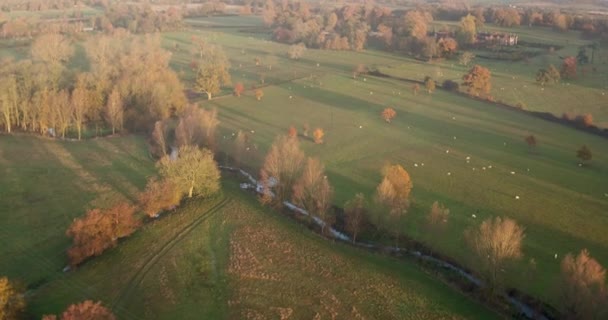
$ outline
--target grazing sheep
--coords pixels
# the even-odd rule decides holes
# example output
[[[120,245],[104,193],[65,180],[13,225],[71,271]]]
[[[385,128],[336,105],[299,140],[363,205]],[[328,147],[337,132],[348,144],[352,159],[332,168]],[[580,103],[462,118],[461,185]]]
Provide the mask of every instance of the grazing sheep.
[[[449,153],[449,150],[446,150],[446,154]]]
[[[447,175],[450,176],[451,176],[451,172],[448,172]]]
[[[358,127],[361,129],[364,127],[361,125]]]
[[[421,166],[424,166],[424,163],[421,163]]]
[[[476,218],[478,217],[474,214],[472,214],[471,217],[475,219]]]
[[[558,254],[556,253],[555,252],[554,259],[557,259],[558,258]]]
[[[515,196],[515,199],[519,200],[520,197],[519,196]]]
[[[415,162],[414,167],[418,167],[418,164],[416,163]]]
[[[515,175],[515,172],[513,171],[510,172],[511,175]]]

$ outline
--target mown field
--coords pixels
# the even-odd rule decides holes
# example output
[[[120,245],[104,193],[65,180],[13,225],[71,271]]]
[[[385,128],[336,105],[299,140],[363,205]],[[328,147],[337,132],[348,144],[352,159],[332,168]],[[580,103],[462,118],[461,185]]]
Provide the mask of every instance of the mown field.
[[[239,98],[228,96],[200,104],[205,107],[217,107],[222,121],[221,148],[228,153],[233,151],[232,136],[239,129],[250,133],[250,149],[245,158],[256,171],[272,140],[293,125],[300,129],[307,122],[311,128],[320,127],[326,131],[326,143],[318,146],[303,138],[302,144],[307,154],[321,158],[327,167],[330,180],[336,191],[336,204],[340,205],[359,191],[372,198],[375,186],[380,182],[380,168],[387,163],[401,163],[414,178],[413,206],[403,226],[409,236],[432,244],[442,252],[474,269],[477,265],[471,261],[462,236],[463,230],[478,225],[482,219],[498,215],[512,217],[526,227],[525,259],[506,272],[508,284],[550,301],[559,270],[559,262],[565,254],[587,248],[603,265],[608,263],[606,230],[608,201],[605,181],[608,176],[607,159],[608,142],[604,139],[512,111],[499,109],[491,105],[440,91],[430,95],[423,93],[413,96],[410,84],[373,77],[352,79],[351,71],[356,64],[387,65],[396,62],[406,67],[412,60],[372,50],[360,53],[307,50],[302,59],[296,62],[286,60],[284,56],[287,46],[265,41],[263,35],[251,34],[239,30],[217,28],[213,30],[213,42],[222,44],[230,56],[233,66],[248,62],[252,65],[254,56],[281,56],[281,67],[311,70],[312,77],[265,88],[263,101],[256,101],[250,93]],[[434,241],[423,231],[424,219],[430,205],[437,199],[451,209],[450,226],[442,237]],[[579,167],[575,152],[584,143],[593,150],[594,158],[589,167]],[[258,82],[254,72],[232,68],[233,77],[249,86]],[[380,111],[387,106],[394,107],[399,115],[391,125],[380,120]],[[523,138],[533,133],[540,143],[536,150],[529,150]],[[166,33],[167,40],[189,39],[190,33]],[[175,54],[175,64],[180,67],[182,55]],[[534,259],[536,271],[529,271],[530,259]],[[420,64],[422,70],[438,67]]]
[[[0,273],[30,285],[28,296],[29,312],[35,319],[47,313],[58,313],[71,303],[87,299],[100,300],[113,309],[119,319],[258,319],[262,318],[303,319],[316,317],[402,319],[492,319],[497,315],[423,272],[415,264],[368,253],[322,239],[292,220],[261,207],[253,196],[239,190],[237,180],[225,178],[223,191],[214,198],[189,201],[175,211],[149,224],[111,250],[68,273],[60,272],[65,263],[64,250],[69,244],[63,234],[73,217],[81,215],[86,207],[103,205],[119,199],[130,199],[143,184],[145,177],[154,174],[143,140],[134,136],[91,140],[84,142],[63,142],[23,136],[0,136],[2,180],[0,189],[3,203],[1,233],[5,244],[1,253]]]

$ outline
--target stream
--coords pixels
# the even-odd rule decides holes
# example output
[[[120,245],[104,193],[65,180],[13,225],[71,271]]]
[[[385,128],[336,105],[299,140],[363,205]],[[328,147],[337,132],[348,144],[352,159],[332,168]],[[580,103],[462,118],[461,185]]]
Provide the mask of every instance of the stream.
[[[421,252],[398,247],[389,247],[381,246],[376,244],[357,242],[355,245],[371,249],[388,250],[392,252],[396,252],[405,253],[423,260],[431,262],[438,266],[455,272],[474,285],[479,288],[485,287],[483,281],[470,273],[453,264],[435,257],[425,254]],[[523,301],[507,294],[503,292],[502,296],[522,315],[529,319],[550,320],[546,315],[536,313],[534,308]],[[238,172],[247,179],[250,183],[241,183],[240,188],[244,190],[255,190],[256,193],[263,195],[265,191],[262,185],[250,174],[242,169],[224,166],[219,166],[220,169],[229,171]],[[323,228],[327,225],[322,219],[311,214],[290,202],[286,201],[282,204],[292,212],[307,216],[311,216],[312,220],[319,226]],[[331,227],[328,230],[332,236],[338,240],[353,244],[349,236]],[[274,197],[274,194],[270,191],[266,191],[267,195]]]

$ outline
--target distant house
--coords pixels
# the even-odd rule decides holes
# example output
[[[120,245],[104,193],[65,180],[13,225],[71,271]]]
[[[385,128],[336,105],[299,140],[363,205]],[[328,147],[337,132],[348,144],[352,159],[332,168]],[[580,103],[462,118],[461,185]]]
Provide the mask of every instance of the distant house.
[[[476,41],[478,45],[495,45],[510,46],[514,46],[518,44],[518,34],[512,34],[492,32],[478,32],[476,36]],[[429,34],[437,40],[448,38],[456,38],[455,32],[451,31],[434,31]]]
[[[514,46],[518,44],[518,35],[514,34],[498,33],[483,32],[479,32],[477,35],[477,42],[480,44],[495,45],[510,46]]]

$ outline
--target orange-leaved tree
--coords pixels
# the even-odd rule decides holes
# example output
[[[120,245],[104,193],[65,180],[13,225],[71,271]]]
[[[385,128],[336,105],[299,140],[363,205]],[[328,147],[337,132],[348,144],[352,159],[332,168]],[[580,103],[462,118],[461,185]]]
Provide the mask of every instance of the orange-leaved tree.
[[[166,180],[159,180],[155,178],[151,178],[148,182],[144,191],[140,193],[138,198],[140,207],[145,214],[152,218],[157,218],[161,211],[172,209],[180,204],[181,196],[179,190],[173,181],[165,179]]]
[[[116,318],[109,309],[103,306],[100,301],[94,302],[90,300],[87,300],[80,303],[70,305],[66,310],[62,313],[60,318],[54,315],[44,315],[42,320],[116,320]]]
[[[381,113],[382,118],[388,123],[392,123],[390,122],[395,118],[397,114],[395,110],[393,108],[387,107]]]
[[[395,235],[397,242],[400,235],[402,220],[409,208],[410,204],[409,198],[411,190],[413,186],[409,173],[400,165],[388,165],[383,170],[384,176],[382,181],[378,186],[376,190],[376,196],[375,200],[381,212],[376,216],[376,224],[382,225]]]
[[[463,76],[463,81],[462,85],[466,87],[469,94],[474,96],[487,95],[490,93],[491,87],[491,75],[490,70],[486,68],[479,65],[475,65],[468,73]]]
[[[313,131],[313,135],[314,141],[316,144],[321,144],[325,141],[323,139],[325,135],[324,130],[321,128],[317,128]]]

